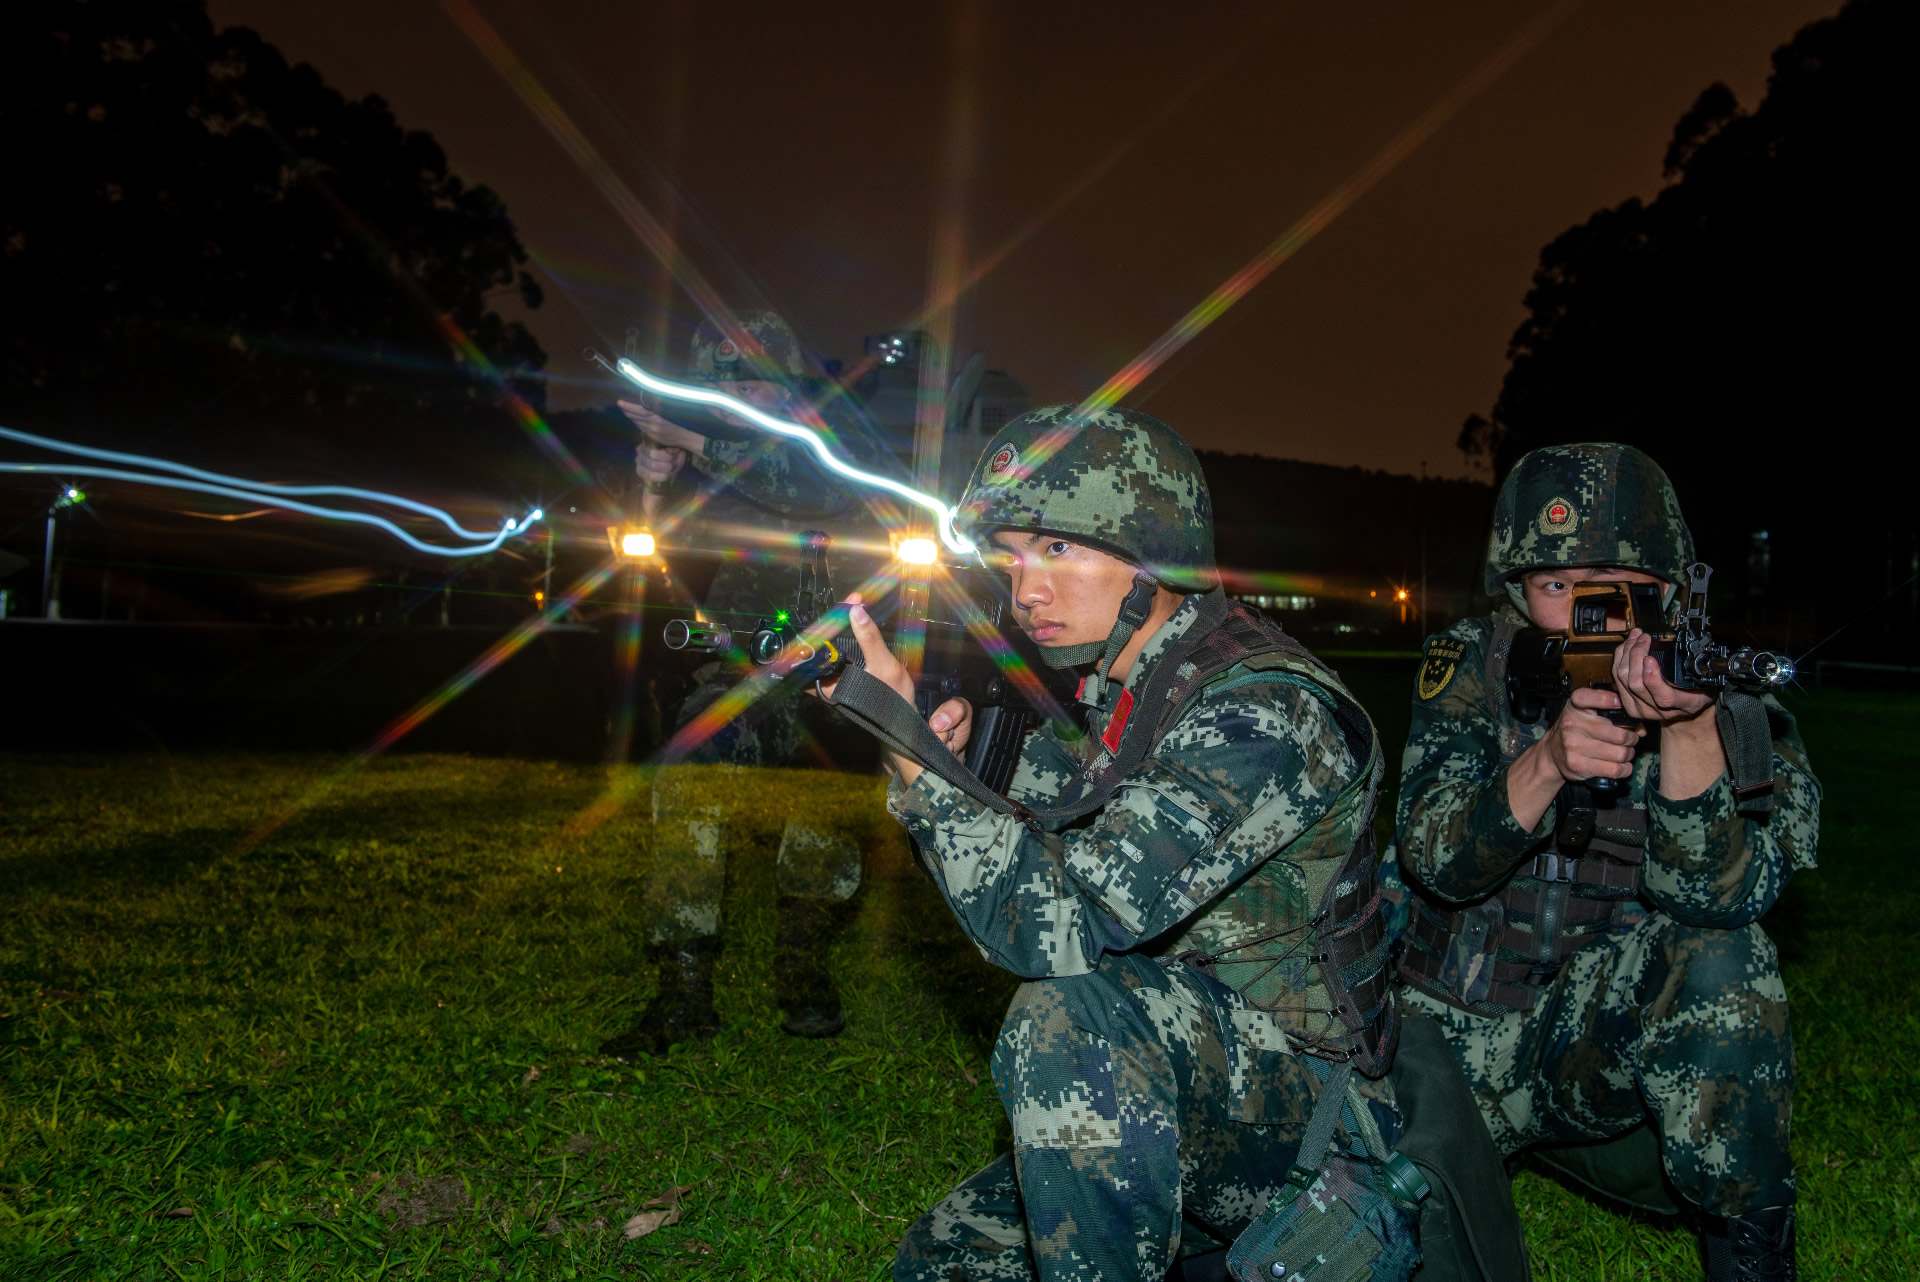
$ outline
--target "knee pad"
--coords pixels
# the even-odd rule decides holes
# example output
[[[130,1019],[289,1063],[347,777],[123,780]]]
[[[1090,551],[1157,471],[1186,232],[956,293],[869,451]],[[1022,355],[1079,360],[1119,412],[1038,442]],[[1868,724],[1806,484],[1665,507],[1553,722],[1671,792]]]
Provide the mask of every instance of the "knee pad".
[[[1776,948],[1756,923],[1728,930],[1672,923],[1668,930],[1663,950],[1669,973],[1669,983],[1676,983],[1679,1004],[1684,1006],[1699,1000],[1711,1000],[1745,989],[1766,1000],[1785,1000]]]

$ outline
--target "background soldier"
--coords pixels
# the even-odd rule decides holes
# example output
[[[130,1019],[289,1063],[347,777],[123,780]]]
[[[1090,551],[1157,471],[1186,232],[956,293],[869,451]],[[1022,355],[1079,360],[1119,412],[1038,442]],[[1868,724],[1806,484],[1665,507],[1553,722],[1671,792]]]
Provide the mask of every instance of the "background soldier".
[[[644,929],[658,968],[658,994],[629,1029],[601,1045],[604,1054],[660,1053],[676,1041],[709,1036],[719,1028],[712,995],[728,843],[726,801],[752,784],[727,772],[792,763],[810,733],[801,723],[796,687],[780,686],[706,738],[678,765],[660,769],[654,784],[653,859],[643,899]],[[804,446],[742,424],[732,432],[670,404],[659,411],[624,399],[618,406],[643,434],[636,467],[643,481],[657,488],[688,469],[696,491],[681,533],[716,550],[731,549],[707,591],[701,616],[728,626],[744,639],[757,621],[792,605],[798,565],[796,535],[805,528],[882,538],[852,493],[830,480]],[[779,927],[775,979],[785,1030],[798,1036],[833,1036],[845,1020],[826,959],[862,879],[861,851],[852,834],[822,831],[796,819],[787,822],[778,851]],[[757,310],[737,317],[747,348],[704,321],[694,336],[686,375],[782,417],[802,422],[807,399],[826,385],[811,371],[793,329],[775,313]],[[677,726],[684,727],[740,681],[747,666],[737,654],[705,664],[694,673],[698,685],[678,710]],[[859,582],[861,558],[835,550],[835,574]],[[703,431],[670,420],[680,414]],[[807,716],[822,719],[816,703]]]
[[[1196,458],[1170,428],[1143,414],[1111,409],[1078,424],[1070,406],[1024,414],[991,437],[962,504],[961,524],[1010,575],[1014,616],[1053,667],[1092,667],[1081,688],[1091,723],[1085,736],[1051,728],[1029,734],[1009,799],[944,776],[954,762],[911,713],[912,680],[862,609],[852,611],[865,671],[844,675],[831,696],[854,714],[876,707],[923,740],[913,755],[896,750],[889,807],[904,822],[960,925],[990,961],[1023,977],[991,1061],[1015,1150],[981,1170],[908,1230],[895,1265],[896,1279],[1090,1278],[1162,1280],[1181,1258],[1223,1250],[1279,1195],[1312,1117],[1334,1135],[1342,1170],[1372,1171],[1398,1125],[1388,1085],[1348,1074],[1385,1071],[1392,1012],[1369,834],[1380,755],[1370,724],[1333,675],[1268,623],[1228,603],[1217,587],[1209,496]],[[952,699],[923,724],[950,748],[965,747],[972,710]],[[1410,1221],[1398,1240],[1403,1256],[1368,1276],[1402,1277],[1412,1255]],[[1298,1152],[1301,1164],[1319,1168],[1321,1153]]]
[[[1768,697],[1775,783],[1769,813],[1735,799],[1711,696],[1667,685],[1637,630],[1616,651],[1613,688],[1577,690],[1551,725],[1518,721],[1505,689],[1506,659],[1516,632],[1530,623],[1551,632],[1568,627],[1571,583],[1597,578],[1681,584],[1694,547],[1668,478],[1646,454],[1618,444],[1586,444],[1536,450],[1518,461],[1499,493],[1484,579],[1495,614],[1465,621],[1426,642],[1403,769],[1398,821],[1399,865],[1414,893],[1402,975],[1409,1006],[1442,1022],[1494,1141],[1502,1152],[1628,1135],[1622,1143],[1553,1159],[1571,1174],[1639,1206],[1667,1201],[1652,1166],[1655,1147],[1670,1185],[1704,1213],[1709,1279],[1793,1277],[1793,1175],[1788,1146],[1794,1065],[1786,999],[1774,947],[1758,925],[1794,869],[1814,866],[1820,793],[1789,714]],[[1594,807],[1584,781],[1597,776],[1628,781],[1619,805]],[[1640,724],[1615,724],[1617,710]]]

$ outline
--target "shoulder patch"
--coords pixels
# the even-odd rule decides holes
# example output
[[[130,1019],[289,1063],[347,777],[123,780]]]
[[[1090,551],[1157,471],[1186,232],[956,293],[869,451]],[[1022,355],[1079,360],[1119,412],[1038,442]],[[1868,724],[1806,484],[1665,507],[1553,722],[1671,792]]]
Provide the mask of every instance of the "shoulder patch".
[[[1466,649],[1465,642],[1452,638],[1442,637],[1433,639],[1428,645],[1418,675],[1417,692],[1420,699],[1424,701],[1437,697],[1449,684]]]

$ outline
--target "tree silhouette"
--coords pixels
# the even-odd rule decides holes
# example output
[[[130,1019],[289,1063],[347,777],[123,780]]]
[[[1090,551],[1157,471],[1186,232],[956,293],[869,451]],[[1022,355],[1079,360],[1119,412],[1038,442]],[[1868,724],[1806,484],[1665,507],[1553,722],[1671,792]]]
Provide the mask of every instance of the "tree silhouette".
[[[222,424],[276,425],[275,443],[307,432],[310,455],[372,437],[424,458],[485,420],[505,432],[500,392],[487,367],[537,405],[545,357],[527,329],[492,310],[489,298],[510,290],[532,308],[541,300],[501,201],[487,188],[463,183],[429,134],[401,129],[378,96],[351,102],[246,29],[213,30],[201,0],[43,0],[12,13],[0,63],[0,133],[11,174],[0,191],[0,286],[7,300],[1,404],[10,423],[48,427],[164,423],[212,403]]]
[[[1749,113],[1721,83],[1708,87],[1679,121],[1664,160],[1669,183],[1650,203],[1634,199],[1596,214],[1546,246],[1526,301],[1529,315],[1511,340],[1509,370],[1490,417],[1470,416],[1460,434],[1461,449],[1492,460],[1497,477],[1531,447],[1582,440],[1619,439],[1649,451],[1673,475],[1704,555],[1716,565],[1720,614],[1738,604],[1754,624],[1789,631],[1800,646],[1882,598],[1920,565],[1912,482],[1916,454],[1903,392],[1912,231],[1903,159],[1911,150],[1910,40],[1904,7],[1889,0],[1852,0],[1836,16],[1808,25],[1776,53],[1765,99]],[[1896,595],[1895,605],[1847,639],[1905,643],[1913,604]]]

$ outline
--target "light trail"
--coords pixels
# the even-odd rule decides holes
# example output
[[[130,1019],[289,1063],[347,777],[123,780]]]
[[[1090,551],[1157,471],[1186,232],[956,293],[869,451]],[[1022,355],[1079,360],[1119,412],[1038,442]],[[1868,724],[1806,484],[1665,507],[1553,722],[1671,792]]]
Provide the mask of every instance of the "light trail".
[[[855,467],[840,458],[816,430],[778,418],[745,402],[709,388],[675,382],[653,375],[626,358],[610,363],[596,352],[588,351],[589,358],[655,395],[721,409],[762,429],[807,444],[823,466],[852,482],[886,491],[935,515],[942,543],[959,555],[975,552],[977,547],[953,528],[954,509],[936,497],[904,483]]]
[[[334,496],[356,498],[412,511],[436,519],[461,538],[474,541],[492,539],[497,532],[490,530],[468,530],[442,509],[400,496],[353,487],[324,485],[300,486],[271,482],[259,482],[209,471],[162,458],[84,446],[0,426],[0,437],[20,442],[53,452],[171,472],[205,482],[247,490],[263,495]]]
[[[80,475],[212,494],[331,520],[367,525],[382,530],[424,554],[451,557],[464,557],[492,552],[545,516],[542,510],[537,508],[518,521],[508,518],[500,529],[482,542],[453,547],[425,542],[388,519],[369,513],[319,506],[277,496],[271,487],[250,490],[178,477],[161,476],[90,464],[43,464],[0,462],[0,472],[36,475]]]

